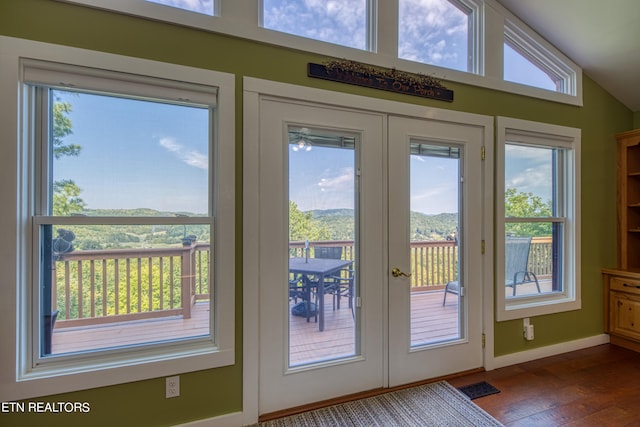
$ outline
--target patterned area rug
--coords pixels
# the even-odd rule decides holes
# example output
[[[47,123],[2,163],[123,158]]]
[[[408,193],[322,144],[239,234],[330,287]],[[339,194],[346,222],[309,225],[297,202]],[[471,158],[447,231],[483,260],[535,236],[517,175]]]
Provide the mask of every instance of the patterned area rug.
[[[468,397],[445,381],[425,385],[387,393],[372,397],[260,423],[259,427],[314,427],[318,426],[345,427],[367,427],[380,426],[384,427],[433,426],[468,426],[472,427],[489,426],[503,426],[500,423],[471,401]]]

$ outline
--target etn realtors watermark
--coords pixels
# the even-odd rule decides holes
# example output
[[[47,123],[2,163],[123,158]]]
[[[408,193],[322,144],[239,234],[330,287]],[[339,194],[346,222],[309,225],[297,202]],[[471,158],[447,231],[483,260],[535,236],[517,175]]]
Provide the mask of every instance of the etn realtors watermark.
[[[91,409],[89,402],[50,402],[38,401],[16,402],[10,401],[8,402],[0,402],[0,413],[89,413]]]

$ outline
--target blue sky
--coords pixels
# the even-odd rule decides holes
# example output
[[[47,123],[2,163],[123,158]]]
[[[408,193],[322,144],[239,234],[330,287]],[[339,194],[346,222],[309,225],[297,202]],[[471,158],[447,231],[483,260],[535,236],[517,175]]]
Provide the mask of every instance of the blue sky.
[[[87,208],[150,208],[175,212],[208,213],[208,109],[157,103],[96,95],[56,91],[59,101],[72,103],[72,110],[69,116],[72,122],[73,134],[65,137],[64,142],[77,144],[83,147],[78,157],[64,157],[53,162],[53,180],[72,179],[82,190],[81,198],[87,203]]]
[[[295,151],[289,146],[289,195],[302,211],[346,208],[353,209],[355,204],[354,187],[354,150],[314,146],[310,151],[301,150]],[[411,199],[411,210],[428,214],[458,211],[458,160],[412,155],[410,161]]]
[[[507,144],[505,147],[505,190],[511,188],[516,188],[519,192],[530,193],[541,198],[544,202],[552,200],[552,149],[536,147],[530,147],[518,145]]]
[[[204,14],[213,15],[214,10],[213,4],[213,0],[145,0],[147,1],[166,5],[179,8]]]
[[[72,102],[73,135],[66,138],[66,142],[82,145],[81,158],[63,158],[54,164],[54,179],[73,179],[83,190],[82,197],[89,208],[128,208],[147,207],[159,210],[205,213],[207,209],[208,180],[207,111],[199,109],[105,98],[89,95],[62,95],[60,100]],[[399,54],[403,58],[462,70],[466,70],[467,15],[446,0],[400,0]],[[264,27],[363,49],[366,48],[365,0],[264,0]],[[293,169],[290,185],[291,196],[302,210],[340,208],[353,208],[353,154],[336,156],[329,153],[339,151],[317,147],[310,153],[289,151]],[[455,212],[457,208],[457,169],[448,165],[452,160],[411,156],[412,183],[430,183],[412,187],[412,209],[425,213]],[[507,168],[505,181],[507,188],[514,187],[549,199],[550,191],[548,162],[529,151],[510,153],[512,168]],[[511,49],[505,47],[505,79],[555,89],[550,79]],[[147,0],[206,14],[213,14],[213,0]],[[311,183],[302,188],[302,182]]]
[[[462,71],[468,71],[468,12],[460,9],[447,0],[399,0],[399,33],[398,54],[400,58]],[[263,24],[265,28],[360,49],[367,49],[366,0],[263,0]],[[555,85],[551,78],[511,48],[505,45],[504,49],[505,61],[505,80],[534,86],[555,91]],[[203,14],[213,15],[213,0],[146,0]]]

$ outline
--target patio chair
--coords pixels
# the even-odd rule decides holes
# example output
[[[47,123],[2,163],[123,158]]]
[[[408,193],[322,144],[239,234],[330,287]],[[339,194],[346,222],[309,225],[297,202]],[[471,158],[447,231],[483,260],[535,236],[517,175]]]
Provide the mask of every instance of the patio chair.
[[[454,295],[459,295],[459,282],[457,281],[452,281],[450,282],[449,282],[445,285],[444,296],[442,305],[445,306],[446,302],[447,293],[456,294]]]
[[[289,280],[289,300],[295,304],[291,308],[291,313],[297,316],[306,317],[307,322],[309,322],[312,315],[317,323],[317,305],[318,299],[317,292],[317,284],[310,280],[306,277],[301,275],[296,275],[294,278]]]
[[[324,289],[326,294],[331,294],[333,301],[333,309],[340,308],[340,301],[341,297],[346,297],[348,300],[349,308],[352,308],[352,300],[354,281],[354,273],[352,268],[340,270],[339,274],[332,275],[324,278],[325,284]],[[342,259],[342,247],[332,247],[314,246],[314,253],[316,258]]]
[[[505,243],[505,286],[513,288],[513,296],[516,295],[517,286],[529,283],[535,283],[538,293],[541,292],[537,277],[534,273],[528,270],[528,260],[531,244],[532,237],[507,237]]]
[[[505,286],[513,288],[513,297],[516,293],[517,285],[529,283],[535,283],[538,293],[541,292],[537,277],[534,273],[528,270],[528,259],[532,237],[507,237],[505,243]],[[447,293],[459,295],[459,285],[458,281],[452,281],[446,284],[444,292],[443,307],[446,302]]]

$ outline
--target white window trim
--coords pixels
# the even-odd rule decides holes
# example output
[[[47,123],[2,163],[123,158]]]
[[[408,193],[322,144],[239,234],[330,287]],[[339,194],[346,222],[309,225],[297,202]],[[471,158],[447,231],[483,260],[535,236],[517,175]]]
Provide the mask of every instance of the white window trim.
[[[547,74],[556,85],[558,92],[575,96],[577,92],[577,86],[576,77],[572,70],[561,60],[556,57],[547,47],[543,46],[541,41],[537,41],[510,20],[506,20],[505,25],[505,42],[517,52],[531,62],[538,68]]]
[[[234,364],[235,243],[235,77],[229,74],[67,47],[0,36],[0,137],[5,143],[0,146],[0,155],[4,158],[1,215],[7,243],[0,251],[0,264],[4,279],[0,291],[0,339],[3,344],[0,348],[0,401],[9,401],[104,386],[229,365]],[[28,196],[30,146],[25,140],[29,132],[20,116],[27,113],[21,100],[20,61],[25,58],[173,80],[177,76],[187,83],[218,87],[218,100],[216,110],[216,133],[213,153],[216,171],[214,196],[216,235],[214,242],[216,284],[215,331],[217,348],[211,339],[186,341],[184,345],[177,346],[169,344],[151,346],[82,363],[70,359],[40,371],[28,365],[28,329],[32,320],[28,318],[32,272],[29,263],[31,244],[27,230],[31,202]]]
[[[497,116],[496,125],[496,168],[497,172],[496,187],[496,240],[496,321],[502,321],[581,309],[580,195],[580,161],[581,133],[580,129]],[[567,201],[564,226],[565,246],[563,273],[564,292],[549,294],[507,299],[504,292],[505,270],[504,260],[505,210],[504,202],[505,186],[504,174],[505,164],[505,146],[507,142],[507,135],[518,135],[519,142],[529,143],[547,147],[568,148],[567,168],[565,172],[566,192],[565,197]]]
[[[471,5],[478,4],[478,12],[474,20],[471,37],[475,40],[470,47],[473,57],[472,72],[466,72],[400,59],[398,55],[398,1],[369,0],[372,9],[367,17],[371,31],[369,43],[372,51],[366,51],[288,34],[260,27],[262,1],[214,0],[215,17],[139,0],[55,0],[130,14],[243,38],[305,51],[336,58],[345,58],[387,68],[394,68],[409,72],[430,75],[443,80],[468,84],[582,107],[582,69],[494,0],[456,0],[463,4]],[[503,81],[503,56],[504,28],[507,21],[542,48],[537,51],[545,54],[540,59],[556,59],[565,71],[570,73],[575,92],[562,93],[516,83]]]

